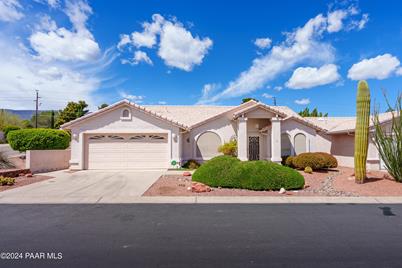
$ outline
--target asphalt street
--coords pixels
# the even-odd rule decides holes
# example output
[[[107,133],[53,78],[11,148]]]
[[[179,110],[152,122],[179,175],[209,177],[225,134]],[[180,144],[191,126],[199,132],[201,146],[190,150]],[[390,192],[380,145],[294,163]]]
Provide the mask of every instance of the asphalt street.
[[[0,205],[0,267],[187,267],[402,267],[402,205],[301,204],[297,205],[277,204],[269,205],[223,204],[219,205],[209,204],[116,204],[78,205]]]

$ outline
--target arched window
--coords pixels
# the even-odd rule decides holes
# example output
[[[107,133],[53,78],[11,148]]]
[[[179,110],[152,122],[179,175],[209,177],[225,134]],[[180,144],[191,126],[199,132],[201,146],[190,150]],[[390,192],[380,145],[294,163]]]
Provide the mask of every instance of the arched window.
[[[295,154],[298,155],[298,154],[306,152],[306,136],[304,134],[300,133],[299,133],[295,135],[294,140]]]
[[[291,155],[291,143],[290,136],[286,133],[282,133],[281,138],[281,156],[287,156]]]
[[[122,116],[120,117],[125,118],[130,118],[130,113],[129,109],[124,109],[122,112]]]
[[[205,132],[200,135],[197,140],[196,145],[196,156],[199,158],[211,158],[215,156],[219,155],[218,148],[221,144],[221,140],[219,136],[216,133],[212,132]]]

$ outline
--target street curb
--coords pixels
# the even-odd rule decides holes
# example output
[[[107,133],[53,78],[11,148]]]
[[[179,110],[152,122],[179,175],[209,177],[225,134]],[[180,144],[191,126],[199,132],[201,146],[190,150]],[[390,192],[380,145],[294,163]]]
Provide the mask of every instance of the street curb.
[[[78,200],[73,198],[63,199],[42,197],[33,199],[34,198],[12,199],[0,200],[0,204],[402,204],[402,197],[346,197],[330,197],[312,196],[314,197],[267,196],[262,197],[260,196],[143,196],[139,197],[133,197],[105,199],[99,199],[89,198],[85,200]]]

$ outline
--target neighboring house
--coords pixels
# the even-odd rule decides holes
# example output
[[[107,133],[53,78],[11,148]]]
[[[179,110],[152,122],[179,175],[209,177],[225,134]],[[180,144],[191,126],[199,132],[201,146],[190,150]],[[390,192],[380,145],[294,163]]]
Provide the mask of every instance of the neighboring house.
[[[341,165],[353,166],[353,138],[354,118],[303,118],[286,106],[269,106],[259,102],[250,101],[238,106],[143,106],[123,100],[112,105],[62,125],[62,129],[69,129],[72,133],[70,169],[143,169],[170,168],[173,160],[182,163],[190,159],[201,161],[207,160],[219,154],[217,150],[218,146],[233,139],[237,139],[239,160],[265,159],[280,163],[283,155],[291,155],[307,152],[321,151],[333,154],[337,157]],[[369,168],[378,169],[380,165],[378,153],[370,143],[369,156]]]

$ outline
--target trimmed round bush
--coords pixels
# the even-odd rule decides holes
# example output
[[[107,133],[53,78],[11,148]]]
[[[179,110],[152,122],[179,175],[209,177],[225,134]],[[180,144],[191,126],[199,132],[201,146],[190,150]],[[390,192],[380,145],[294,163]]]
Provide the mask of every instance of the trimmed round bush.
[[[280,188],[291,189],[301,189],[304,185],[304,177],[298,172],[290,168],[272,162],[260,160],[261,161],[248,161],[242,162],[235,157],[227,156],[218,156],[206,162],[195,171],[192,178],[195,181],[203,183],[212,187],[235,188],[254,190],[279,190]]]
[[[338,165],[337,159],[333,156],[330,154],[323,152],[317,152],[316,154],[320,155],[324,160],[325,161],[325,165],[324,168],[336,168]]]
[[[292,156],[288,156],[285,160],[285,164],[283,165],[290,167],[294,167],[293,163],[293,159],[296,157]]]
[[[298,155],[292,160],[292,164],[293,164],[295,168],[303,170],[307,167],[311,167],[314,170],[318,170],[324,168],[326,163],[322,156],[318,154],[314,153],[303,153]]]
[[[193,159],[191,159],[187,161],[183,166],[183,168],[192,169],[196,169],[200,167],[200,163]]]
[[[13,131],[8,134],[7,139],[12,149],[17,150],[21,152],[28,150],[42,150],[61,149],[65,149],[69,147],[70,140],[70,136],[67,132],[62,130],[48,129],[27,129],[17,130]]]
[[[12,125],[8,125],[4,127],[3,126],[3,130],[4,136],[6,139],[7,140],[8,133],[12,131],[18,130],[22,129],[20,127]]]

